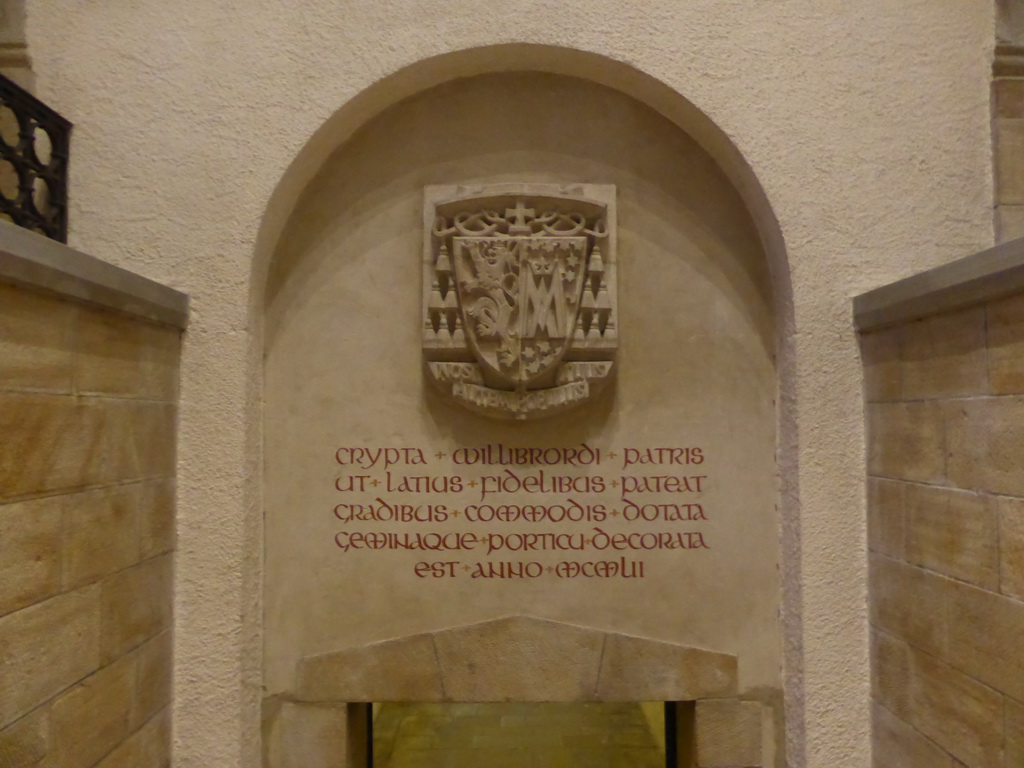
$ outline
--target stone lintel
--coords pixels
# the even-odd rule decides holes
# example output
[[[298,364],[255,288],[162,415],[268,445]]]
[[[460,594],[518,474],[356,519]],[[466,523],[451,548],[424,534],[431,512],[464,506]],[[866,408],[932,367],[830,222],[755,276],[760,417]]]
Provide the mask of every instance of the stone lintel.
[[[426,633],[303,659],[298,665],[295,698],[300,701],[343,702],[423,701],[443,701],[444,697],[433,638]]]
[[[149,320],[161,324],[184,329],[188,321],[188,295],[8,222],[0,221],[0,281],[47,292]]]
[[[405,701],[431,702],[544,701],[671,701],[734,696],[737,689],[737,661],[732,655],[526,616],[512,616],[305,658],[298,663],[294,700],[310,702]]]
[[[853,303],[855,325],[860,332],[867,332],[990,301],[1024,290],[1024,238],[1019,238],[878,288],[855,297]]]
[[[728,697],[737,695],[737,660],[735,656],[624,635],[609,634],[607,638],[598,685],[597,698],[602,701],[687,701],[708,698]]]
[[[449,699],[455,701],[586,701],[595,699],[595,687],[604,639],[602,632],[557,622],[523,617],[509,617],[435,633],[435,638],[445,691]]]

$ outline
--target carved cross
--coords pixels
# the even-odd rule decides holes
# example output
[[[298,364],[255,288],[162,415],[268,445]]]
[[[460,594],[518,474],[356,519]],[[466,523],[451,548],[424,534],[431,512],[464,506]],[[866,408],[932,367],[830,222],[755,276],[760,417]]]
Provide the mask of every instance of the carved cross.
[[[533,209],[526,208],[523,199],[516,200],[515,208],[506,209],[505,213],[505,217],[512,220],[509,230],[509,235],[528,235],[532,233],[530,228],[526,221],[527,216],[532,217],[536,214]]]

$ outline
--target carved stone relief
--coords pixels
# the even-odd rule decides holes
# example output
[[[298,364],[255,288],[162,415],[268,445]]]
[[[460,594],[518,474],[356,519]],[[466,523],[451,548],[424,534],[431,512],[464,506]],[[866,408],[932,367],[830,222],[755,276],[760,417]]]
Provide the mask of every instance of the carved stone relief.
[[[424,237],[423,346],[427,375],[450,399],[474,411],[497,418],[530,419],[554,414],[587,402],[611,379],[618,342],[616,291],[615,228],[615,191],[612,185],[505,184],[474,187],[434,186],[425,188]]]

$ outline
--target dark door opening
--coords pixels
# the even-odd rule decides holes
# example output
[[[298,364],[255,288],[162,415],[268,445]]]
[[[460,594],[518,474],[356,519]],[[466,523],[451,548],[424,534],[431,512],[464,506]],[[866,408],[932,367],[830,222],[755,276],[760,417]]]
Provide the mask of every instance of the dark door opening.
[[[536,766],[551,768],[661,768],[677,765],[674,702],[581,702],[427,703],[391,702],[367,705],[368,740],[369,744],[367,764],[371,768],[525,768]]]

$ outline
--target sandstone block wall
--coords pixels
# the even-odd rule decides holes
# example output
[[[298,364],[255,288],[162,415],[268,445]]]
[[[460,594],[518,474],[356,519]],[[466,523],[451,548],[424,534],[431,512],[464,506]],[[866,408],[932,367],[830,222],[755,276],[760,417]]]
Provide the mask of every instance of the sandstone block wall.
[[[1024,236],[1024,46],[1021,46],[1017,61],[1011,70],[1010,64],[1003,64],[1002,75],[997,74],[993,81],[994,109],[994,157],[996,176],[996,221],[999,240],[1004,241]]]
[[[909,768],[1007,768],[1024,765],[1024,453],[1024,295],[1017,295],[862,335],[868,427],[868,514],[874,766]]]
[[[0,282],[0,766],[82,768],[155,768],[169,764],[172,645],[171,641],[176,409],[180,330]]]

